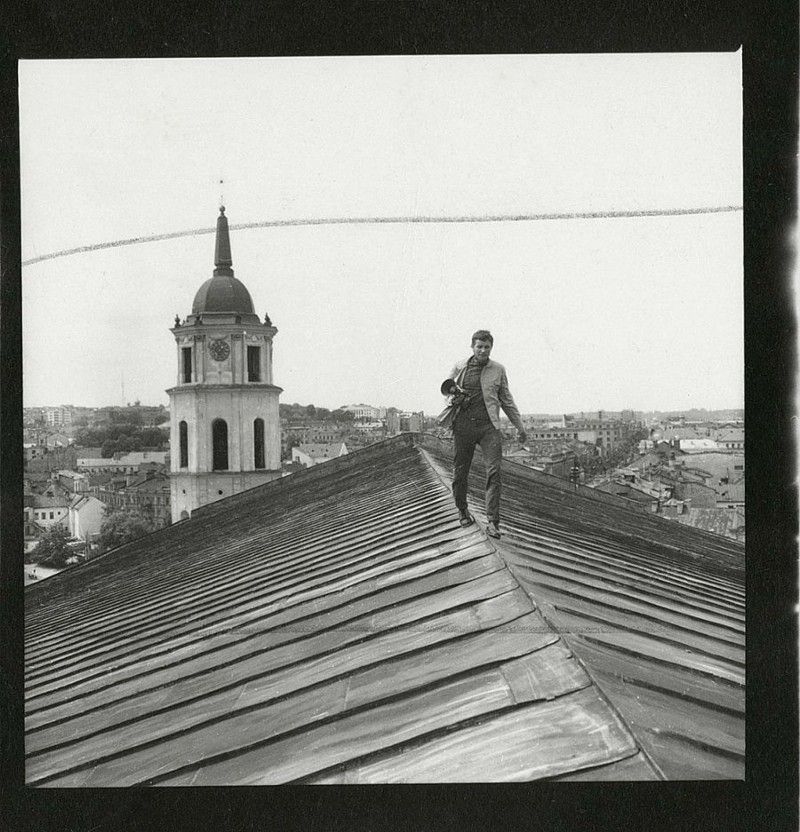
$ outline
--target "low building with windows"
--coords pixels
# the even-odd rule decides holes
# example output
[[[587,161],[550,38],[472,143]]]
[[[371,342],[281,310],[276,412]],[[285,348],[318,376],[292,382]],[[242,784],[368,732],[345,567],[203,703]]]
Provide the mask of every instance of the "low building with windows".
[[[731,509],[743,509],[745,505],[745,482],[743,476],[719,487],[718,490],[716,504],[718,508]]]
[[[120,454],[116,454],[112,457],[93,457],[81,455],[77,457],[76,466],[79,471],[85,473],[102,473],[107,472],[129,474],[138,472],[142,466],[151,463],[164,466],[169,455],[169,451],[139,451]]]
[[[608,419],[603,412],[599,410],[597,418],[587,418],[564,415],[564,431],[570,434],[568,438],[595,445],[605,451],[609,451],[615,448],[628,437],[633,427],[633,423],[616,419]]]
[[[25,511],[30,514],[30,519],[46,529],[56,525],[67,526],[69,502],[63,495],[54,496],[33,494],[24,495],[24,503]]]
[[[171,524],[170,477],[164,472],[149,472],[143,475],[127,477],[125,485],[117,488],[113,482],[97,488],[96,497],[107,507],[108,511],[121,511],[134,516],[140,517],[158,529]]]
[[[381,409],[362,403],[360,404],[352,404],[343,406],[338,409],[352,413],[356,420],[374,421],[381,418]]]
[[[737,451],[744,451],[745,445],[745,436],[743,428],[733,428],[727,427],[716,431],[714,437],[719,447],[726,450]]]
[[[131,462],[124,462],[120,459],[98,457],[100,458],[78,457],[76,466],[79,472],[91,474],[111,473],[126,474],[131,474],[136,472],[138,468],[138,464]]]
[[[146,463],[155,463],[159,465],[164,465],[168,456],[168,451],[151,451],[136,451],[123,454],[119,456],[118,461],[122,464],[135,466],[137,469]]]
[[[582,441],[588,441],[594,444],[594,433],[588,440],[580,438],[581,431],[571,427],[547,427],[534,429],[527,432],[527,438],[529,442],[536,442],[551,441],[555,442]]]
[[[409,413],[401,413],[399,421],[400,425],[400,432],[407,432],[418,433],[422,428],[424,418],[424,414],[420,412],[411,412]]]
[[[378,431],[382,431],[384,428],[384,422],[377,420],[368,421],[364,420],[353,424],[351,431],[362,433],[368,433]]]
[[[27,462],[44,457],[47,452],[47,450],[45,446],[34,443],[23,443],[25,463]]]
[[[297,425],[286,425],[282,427],[282,439],[287,445],[292,439],[300,443],[328,443],[342,440],[352,428],[352,423],[346,423],[322,421],[313,421]]]
[[[84,493],[90,490],[89,474],[66,469],[55,471],[54,476],[61,485],[72,493]]]
[[[47,425],[52,426],[67,426],[72,424],[73,420],[73,407],[69,405],[64,405],[56,407],[44,407],[44,419]]]
[[[52,496],[26,492],[23,496],[23,524],[24,528],[23,545],[26,554],[35,549],[44,533],[55,526],[68,527],[69,501],[62,496]]]

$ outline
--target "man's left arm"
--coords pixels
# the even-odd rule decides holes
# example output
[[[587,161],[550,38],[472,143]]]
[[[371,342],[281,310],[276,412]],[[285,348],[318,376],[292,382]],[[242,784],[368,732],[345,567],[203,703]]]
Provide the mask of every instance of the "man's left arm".
[[[507,376],[505,369],[503,368],[498,393],[498,398],[503,410],[518,431],[519,437],[519,441],[522,443],[526,441],[526,432],[518,409],[509,388]]]

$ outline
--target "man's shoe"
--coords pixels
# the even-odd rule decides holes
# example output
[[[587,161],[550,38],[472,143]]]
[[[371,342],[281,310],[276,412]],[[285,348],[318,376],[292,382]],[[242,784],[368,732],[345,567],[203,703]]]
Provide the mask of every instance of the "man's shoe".
[[[488,521],[486,528],[486,533],[491,537],[496,538],[500,538],[501,534],[497,526],[493,521]]]
[[[474,519],[470,513],[466,510],[459,510],[460,519],[459,521],[461,526],[465,527],[470,525],[474,523]]]

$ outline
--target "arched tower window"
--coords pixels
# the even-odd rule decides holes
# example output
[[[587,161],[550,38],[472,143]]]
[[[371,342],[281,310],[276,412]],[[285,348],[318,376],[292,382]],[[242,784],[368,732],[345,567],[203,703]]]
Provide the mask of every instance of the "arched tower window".
[[[265,468],[264,422],[261,418],[254,419],[254,468],[261,469]]]
[[[227,423],[221,419],[215,419],[212,423],[213,470],[228,470],[228,434]]]
[[[179,437],[180,459],[180,467],[184,468],[188,467],[188,428],[186,420],[179,423]]]
[[[259,346],[251,346],[247,345],[248,382],[257,382],[261,381],[260,370],[261,351]]]
[[[191,347],[181,347],[182,367],[182,381],[185,383],[191,383],[192,379],[192,351]]]

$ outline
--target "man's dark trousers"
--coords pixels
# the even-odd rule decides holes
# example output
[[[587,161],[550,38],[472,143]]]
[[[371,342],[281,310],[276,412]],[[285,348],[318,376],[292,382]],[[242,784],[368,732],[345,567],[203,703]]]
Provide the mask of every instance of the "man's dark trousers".
[[[457,509],[467,511],[467,489],[469,473],[476,445],[480,445],[486,469],[486,491],[485,495],[487,520],[499,525],[499,511],[501,488],[502,439],[500,430],[496,429],[489,420],[475,420],[464,414],[458,414],[454,424],[454,464],[453,493]]]

